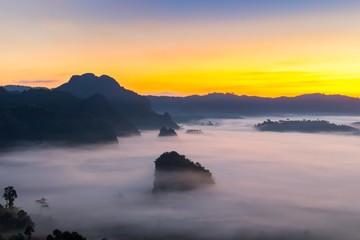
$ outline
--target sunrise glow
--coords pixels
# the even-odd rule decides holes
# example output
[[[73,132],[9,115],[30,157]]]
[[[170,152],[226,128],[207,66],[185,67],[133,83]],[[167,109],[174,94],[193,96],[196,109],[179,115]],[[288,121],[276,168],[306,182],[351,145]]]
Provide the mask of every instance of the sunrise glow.
[[[10,84],[55,87],[67,81],[72,75],[92,72],[98,75],[107,74],[117,79],[122,86],[142,94],[175,95],[205,94],[211,92],[229,92],[239,94],[265,96],[292,96],[309,93],[341,94],[360,97],[360,5],[354,1],[303,1],[297,4],[279,0],[254,3],[246,1],[197,1],[196,5],[187,1],[135,1],[85,1],[61,1],[16,0],[3,2],[0,11],[0,53],[0,85]]]

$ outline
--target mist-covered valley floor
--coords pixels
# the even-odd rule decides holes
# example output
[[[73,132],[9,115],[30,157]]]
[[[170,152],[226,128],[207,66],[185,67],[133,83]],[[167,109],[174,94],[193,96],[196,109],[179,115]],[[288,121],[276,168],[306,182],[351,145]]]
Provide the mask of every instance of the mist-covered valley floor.
[[[148,238],[187,239],[329,239],[354,240],[360,237],[360,207],[358,203],[360,176],[360,136],[341,134],[320,134],[259,132],[254,129],[254,124],[266,120],[263,118],[232,120],[214,120],[220,126],[208,126],[197,123],[185,125],[183,130],[179,130],[177,137],[159,138],[156,131],[143,132],[141,137],[120,138],[118,146],[93,146],[81,148],[43,148],[8,152],[0,155],[0,166],[1,186],[14,186],[18,193],[15,205],[26,210],[35,222],[36,235],[46,235],[56,228],[76,231],[90,239],[141,239]],[[175,151],[204,166],[212,172],[216,182],[214,186],[198,190],[153,196],[152,192],[154,177],[154,160],[166,151]],[[360,120],[355,117],[321,117],[334,123],[349,124]],[[48,200],[49,209],[40,209],[35,200],[43,197]],[[186,129],[201,129],[204,134],[186,134]]]

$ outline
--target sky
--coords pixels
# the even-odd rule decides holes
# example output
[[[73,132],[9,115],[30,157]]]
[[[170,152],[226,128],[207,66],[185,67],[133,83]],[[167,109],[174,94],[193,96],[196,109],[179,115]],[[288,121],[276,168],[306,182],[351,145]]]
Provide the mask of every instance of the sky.
[[[69,80],[71,76],[89,72],[99,75],[105,74],[113,77],[123,86],[141,94],[178,95],[205,94],[211,92],[219,92],[273,97],[280,96],[292,96],[309,93],[341,94],[360,97],[360,11],[360,2],[352,0],[251,0],[57,0],[0,0],[0,86],[8,84],[55,87]]]

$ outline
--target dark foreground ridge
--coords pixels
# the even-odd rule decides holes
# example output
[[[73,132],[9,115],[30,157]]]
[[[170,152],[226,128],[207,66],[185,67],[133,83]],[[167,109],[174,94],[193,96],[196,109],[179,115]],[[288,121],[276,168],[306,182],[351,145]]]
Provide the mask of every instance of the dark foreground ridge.
[[[159,135],[159,137],[173,136],[177,136],[177,134],[175,130],[171,128],[162,127],[160,130]]]
[[[50,143],[71,144],[78,143],[80,144],[117,142],[117,136],[140,135],[139,131],[123,116],[116,111],[108,102],[105,97],[98,95],[94,95],[85,99],[78,98],[69,93],[42,89],[24,91],[20,93],[9,92],[0,87],[0,147],[10,147],[20,143],[25,144]]]
[[[153,192],[180,191],[186,190],[190,190],[196,188],[214,184],[214,180],[210,171],[206,169],[197,162],[195,163],[188,159],[183,155],[181,155],[174,151],[163,153],[155,162],[155,178]]]
[[[17,144],[32,145],[47,143],[60,144],[77,144],[100,143],[114,143],[117,141],[115,133],[109,124],[90,118],[65,117],[56,113],[40,107],[28,106],[18,106],[20,107],[0,108],[0,116],[1,120],[0,125],[0,129],[1,133],[0,138],[0,147],[10,147]]]
[[[260,131],[288,132],[303,132],[307,133],[328,132],[351,132],[355,133],[359,130],[351,126],[343,125],[339,125],[323,120],[289,120],[283,121],[285,120],[275,121],[267,120],[262,123],[256,124],[254,127]]]

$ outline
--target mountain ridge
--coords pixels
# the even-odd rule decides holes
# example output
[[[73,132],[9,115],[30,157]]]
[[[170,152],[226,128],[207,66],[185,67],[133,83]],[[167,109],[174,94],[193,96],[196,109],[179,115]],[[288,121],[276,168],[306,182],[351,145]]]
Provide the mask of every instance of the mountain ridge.
[[[59,143],[69,144],[70,143],[90,143],[117,142],[117,136],[121,136],[140,135],[139,131],[123,116],[111,107],[104,96],[94,96],[84,99],[77,98],[70,93],[43,89],[36,89],[24,91],[20,93],[7,92],[4,88],[0,88],[0,148],[11,146],[20,142]]]
[[[165,111],[170,112],[177,121],[185,121],[204,118],[231,118],[243,116],[265,116],[275,114],[298,114],[325,115],[329,114],[334,115],[360,115],[360,98],[352,97],[338,94],[328,95],[319,93],[309,94],[305,94],[293,97],[277,97],[273,98],[253,96],[218,93],[210,93],[206,95],[193,95],[185,97],[151,96],[147,96],[155,110],[160,112]]]
[[[120,113],[129,119],[137,127],[143,129],[159,129],[163,126],[177,129],[179,126],[172,120],[170,115],[165,113],[166,114],[161,115],[153,111],[150,101],[145,97],[123,87],[113,78],[106,75],[97,76],[92,73],[86,73],[81,75],[75,75],[67,82],[54,89],[54,91],[61,91],[68,92],[80,98],[85,98],[97,94],[105,96],[113,107]]]

